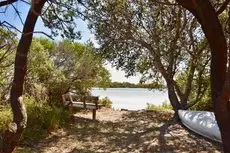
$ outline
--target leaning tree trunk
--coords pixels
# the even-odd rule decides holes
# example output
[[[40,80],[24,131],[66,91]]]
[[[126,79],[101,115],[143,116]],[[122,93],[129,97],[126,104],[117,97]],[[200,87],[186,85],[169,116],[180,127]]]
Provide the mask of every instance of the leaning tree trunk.
[[[230,153],[230,112],[229,101],[228,103],[230,93],[223,86],[229,86],[229,81],[226,81],[227,54],[227,45],[226,41],[218,16],[210,2],[207,0],[177,0],[180,4],[191,12],[197,18],[200,23],[211,48],[211,53],[212,57],[211,62],[211,89],[214,112],[217,120],[217,122],[221,132],[222,140],[225,153]]]
[[[33,35],[34,28],[39,15],[46,1],[46,0],[35,0],[31,2],[33,4],[30,9],[27,16],[24,27],[23,32],[23,33],[19,42],[18,47],[16,52],[15,65],[14,77],[10,94],[10,101],[13,113],[13,121],[14,122],[9,125],[9,129],[5,132],[2,144],[1,152],[4,153],[11,153],[19,142],[21,135],[25,128],[27,123],[27,116],[25,108],[23,103],[22,98],[24,79],[26,74],[27,64],[27,58],[29,47],[30,47]]]
[[[167,84],[168,92],[168,97],[175,113],[174,112],[174,116],[176,119],[180,119],[178,117],[178,110],[183,108],[181,108],[181,105],[176,94],[175,87],[174,89],[173,81],[169,79],[165,79]]]

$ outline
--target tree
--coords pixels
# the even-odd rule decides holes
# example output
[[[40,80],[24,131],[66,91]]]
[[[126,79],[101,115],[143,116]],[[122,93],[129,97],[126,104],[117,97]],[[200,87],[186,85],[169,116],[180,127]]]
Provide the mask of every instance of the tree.
[[[96,0],[98,1],[89,2],[89,6],[86,15],[89,20],[91,28],[95,29],[96,36],[101,47],[98,51],[102,56],[109,60],[113,61],[116,66],[121,68],[131,75],[136,72],[148,75],[148,78],[161,78],[163,77],[167,85],[169,99],[175,111],[176,118],[179,109],[186,109],[191,106],[188,103],[190,94],[194,83],[193,79],[204,75],[200,67],[207,68],[208,62],[208,56],[207,44],[195,19],[185,10],[177,6],[168,6],[150,1],[135,1],[131,3],[126,0],[110,1]],[[183,84],[179,85],[175,78],[183,73],[185,82]],[[198,85],[202,88],[202,83]],[[196,75],[200,72],[200,76]],[[194,100],[199,101],[199,98]]]
[[[48,95],[48,91],[46,87],[50,85],[48,82],[53,77],[55,73],[56,75],[54,65],[50,57],[50,53],[54,47],[54,43],[47,39],[41,38],[34,38],[31,45],[28,57],[28,67],[27,74],[25,79],[24,88],[24,93],[34,97],[36,101],[40,101],[47,102],[49,98]]]
[[[27,118],[25,107],[22,100],[23,87],[24,79],[26,72],[27,55],[31,43],[33,31],[34,31],[34,27],[38,17],[38,14],[41,14],[42,7],[44,6],[45,2],[45,0],[40,0],[42,1],[36,1],[33,6],[30,10],[27,17],[23,31],[24,35],[22,35],[21,39],[20,39],[16,53],[15,64],[14,77],[11,89],[10,96],[10,100],[13,113],[13,122],[10,126],[8,131],[6,131],[6,132],[3,139],[3,143],[2,152],[7,153],[9,153],[13,151],[20,138],[22,133],[26,126]]]
[[[230,68],[229,64],[230,64],[229,57],[227,61],[227,56],[229,55],[227,45],[226,37],[224,34],[220,20],[218,19],[218,15],[222,13],[227,7],[230,1],[230,0],[225,0],[216,12],[214,7],[210,1],[198,0],[177,0],[177,2],[185,8],[189,10],[197,19],[201,25],[209,44],[211,51],[212,60],[211,61],[211,88],[212,100],[215,116],[219,127],[221,132],[222,139],[224,150],[224,152],[229,153],[230,151],[230,124],[225,124],[230,122],[230,105],[229,101],[230,97]]]
[[[74,12],[78,12],[78,1],[69,0],[63,1],[56,0],[52,1],[44,0],[32,0],[31,3],[24,1],[23,2],[27,3],[30,7],[28,14],[25,21],[22,33],[17,49],[16,53],[15,62],[14,76],[12,85],[10,93],[10,101],[13,113],[13,122],[14,123],[10,124],[9,130],[5,134],[3,140],[3,145],[0,151],[4,153],[9,153],[13,151],[19,140],[23,131],[26,127],[27,119],[26,111],[24,106],[22,98],[23,90],[23,86],[27,68],[27,57],[29,49],[32,39],[36,22],[39,16],[41,16],[46,26],[50,27],[53,35],[57,35],[60,30],[63,37],[69,37],[72,39],[77,37],[76,33],[74,33],[74,26],[75,28],[74,18],[78,15]],[[0,7],[6,6],[13,3],[18,0],[8,0],[0,2]],[[15,28],[10,24],[2,20],[0,24],[8,29]],[[16,13],[19,15],[18,11],[19,10],[15,9]]]
[[[107,85],[110,81],[109,76],[110,78],[110,75],[108,71],[104,68],[103,64],[103,60],[96,55],[93,48],[90,44],[86,45],[83,45],[79,43],[73,43],[69,41],[66,41],[68,40],[57,43],[56,46],[51,55],[51,58],[54,59],[54,63],[55,69],[59,70],[59,71],[63,72],[63,76],[68,80],[69,87],[65,89],[65,93],[70,91],[68,90],[72,89],[70,90],[75,90],[83,93],[92,87],[95,86],[99,85],[103,87]]]
[[[58,42],[52,42],[49,40],[42,38],[37,38],[33,40],[30,50],[28,65],[28,72],[26,77],[25,88],[25,92],[31,95],[36,98],[44,97],[43,96],[39,96],[40,94],[36,92],[36,87],[38,86],[46,91],[45,95],[49,98],[49,100],[52,104],[56,103],[60,103],[61,99],[62,99],[61,95],[70,91],[75,91],[81,94],[84,94],[91,89],[91,87],[99,85],[102,87],[110,82],[109,76],[110,77],[109,73],[103,66],[103,60],[94,54],[91,46],[65,40]]]

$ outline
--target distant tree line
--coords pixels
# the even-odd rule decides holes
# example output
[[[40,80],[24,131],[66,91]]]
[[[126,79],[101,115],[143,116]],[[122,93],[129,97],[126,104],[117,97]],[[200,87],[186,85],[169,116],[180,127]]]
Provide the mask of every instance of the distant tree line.
[[[157,89],[162,89],[166,87],[162,84],[156,83],[158,82],[153,83],[145,84],[138,83],[136,84],[128,82],[111,82],[108,86],[108,88],[142,88]]]

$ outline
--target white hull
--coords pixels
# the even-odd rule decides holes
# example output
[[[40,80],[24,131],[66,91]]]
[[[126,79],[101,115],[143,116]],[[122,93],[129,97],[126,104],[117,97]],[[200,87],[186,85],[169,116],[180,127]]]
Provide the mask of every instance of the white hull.
[[[221,139],[221,135],[219,129],[219,128],[215,119],[214,113],[205,111],[193,111],[179,110],[179,116],[183,124],[188,128],[196,133],[197,133],[203,136],[211,139],[215,141],[222,142]]]

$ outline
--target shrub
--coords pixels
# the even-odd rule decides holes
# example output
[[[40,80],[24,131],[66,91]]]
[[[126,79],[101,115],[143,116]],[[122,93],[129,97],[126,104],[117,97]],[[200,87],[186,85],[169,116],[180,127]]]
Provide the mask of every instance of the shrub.
[[[33,97],[25,97],[24,99],[26,105],[28,118],[27,127],[24,132],[23,137],[24,139],[35,140],[40,139],[45,134],[50,131],[60,127],[66,124],[69,120],[69,113],[63,108],[54,106],[50,106],[46,103],[37,103]]]
[[[198,110],[209,111],[213,111],[213,109],[211,97],[211,92],[210,85],[207,91],[206,89],[206,91],[200,100],[194,105],[189,109],[193,110]]]
[[[100,100],[99,99],[99,104],[100,104],[107,108],[111,108],[112,106],[112,101],[107,97],[104,98]]]
[[[196,110],[209,111],[213,111],[213,107],[212,104],[211,99],[208,99],[200,101],[190,108],[192,110]]]
[[[171,104],[164,102],[163,102],[161,107],[162,107],[166,109],[173,110],[173,108]]]
[[[4,107],[0,109],[0,133],[2,133],[8,128],[8,124],[12,121],[12,113],[9,107]]]
[[[63,108],[61,107],[51,106],[46,103],[38,102],[32,97],[26,97],[25,95],[24,99],[25,105],[26,106],[28,119],[27,126],[23,134],[23,139],[30,140],[38,140],[41,138],[50,131],[60,127],[63,126],[70,121],[69,118],[69,112]],[[0,132],[1,134],[7,129],[8,125],[12,120],[12,113],[10,108],[8,107],[3,107],[5,108],[1,108],[0,115]]]
[[[164,110],[172,110],[173,109],[171,105],[172,104],[168,104],[164,102],[163,103],[163,104],[159,106],[153,104],[147,103],[147,108],[145,109],[150,110],[161,110],[159,111]]]

